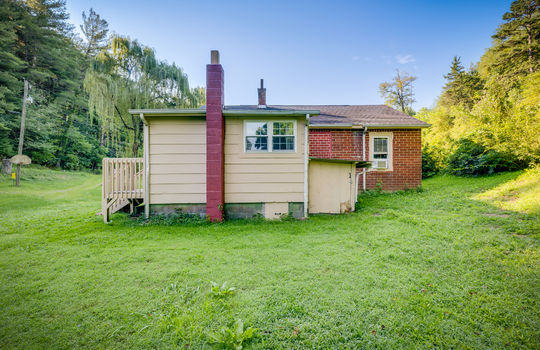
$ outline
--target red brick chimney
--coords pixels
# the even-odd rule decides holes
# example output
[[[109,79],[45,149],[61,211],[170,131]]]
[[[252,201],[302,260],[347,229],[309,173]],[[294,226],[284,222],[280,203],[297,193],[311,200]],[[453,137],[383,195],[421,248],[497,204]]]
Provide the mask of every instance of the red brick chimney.
[[[263,79],[260,79],[260,88],[258,88],[258,108],[266,108],[266,88],[264,88],[263,83]]]
[[[222,67],[219,63],[219,52],[216,50],[211,50],[211,64],[207,64],[206,103],[206,133],[207,141],[206,145],[207,149],[206,156],[206,214],[210,221],[222,221],[224,209],[224,134],[225,126],[222,112],[224,103],[224,72]]]

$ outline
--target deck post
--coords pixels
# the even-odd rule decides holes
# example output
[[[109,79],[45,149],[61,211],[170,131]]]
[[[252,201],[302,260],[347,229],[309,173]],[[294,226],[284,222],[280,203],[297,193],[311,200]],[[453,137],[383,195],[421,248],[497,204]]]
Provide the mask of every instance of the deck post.
[[[102,213],[104,220],[105,223],[109,222],[108,221],[108,214],[107,216],[108,211],[107,206],[107,195],[106,197],[107,189],[107,183],[108,179],[107,172],[107,162],[105,157],[102,161]]]

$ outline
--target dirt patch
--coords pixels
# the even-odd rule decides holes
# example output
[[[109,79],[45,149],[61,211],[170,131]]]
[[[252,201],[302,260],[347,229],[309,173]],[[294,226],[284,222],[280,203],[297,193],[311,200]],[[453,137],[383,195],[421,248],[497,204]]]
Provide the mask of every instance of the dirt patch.
[[[524,238],[528,237],[527,235],[519,234],[514,234],[516,233],[512,234],[512,236],[519,238]]]

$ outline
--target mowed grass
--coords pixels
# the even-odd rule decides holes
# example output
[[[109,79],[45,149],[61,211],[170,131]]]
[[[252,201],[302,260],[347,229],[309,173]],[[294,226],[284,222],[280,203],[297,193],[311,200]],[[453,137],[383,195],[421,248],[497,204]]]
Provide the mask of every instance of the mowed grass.
[[[540,212],[540,166],[529,169],[524,172],[516,178],[510,181],[504,183],[490,190],[480,194],[474,198],[477,199],[488,201],[505,210],[512,210],[532,214]]]
[[[352,348],[540,348],[540,253],[539,249],[540,213],[505,211],[473,197],[516,179],[520,172],[474,179],[442,176],[424,181],[424,191],[387,194],[361,195],[359,211],[349,215],[312,217],[306,221],[239,221],[220,224],[144,224],[123,214],[114,215],[112,224],[104,224],[100,215],[100,177],[96,175],[26,168],[21,188],[14,188],[6,177],[0,183],[0,348],[64,349],[79,348],[214,348],[208,333],[232,326],[237,319],[258,329],[256,337],[245,342],[244,347],[257,349]],[[210,294],[210,280],[237,288],[231,295],[217,297]]]

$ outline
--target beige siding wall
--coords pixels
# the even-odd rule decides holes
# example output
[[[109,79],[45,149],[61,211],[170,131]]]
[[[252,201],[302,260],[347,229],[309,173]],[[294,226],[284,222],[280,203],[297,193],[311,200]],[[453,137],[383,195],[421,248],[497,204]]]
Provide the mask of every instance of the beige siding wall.
[[[244,152],[244,120],[254,120],[253,118],[247,119],[236,117],[227,117],[225,132],[225,203],[281,202],[303,202],[304,176],[304,130],[305,118],[266,118],[263,120],[296,120],[296,152],[271,152],[249,153]]]
[[[202,203],[206,203],[206,126],[204,118],[194,117],[175,117],[171,118],[161,117],[148,118],[149,124],[149,163],[150,167],[149,190],[149,204]]]

